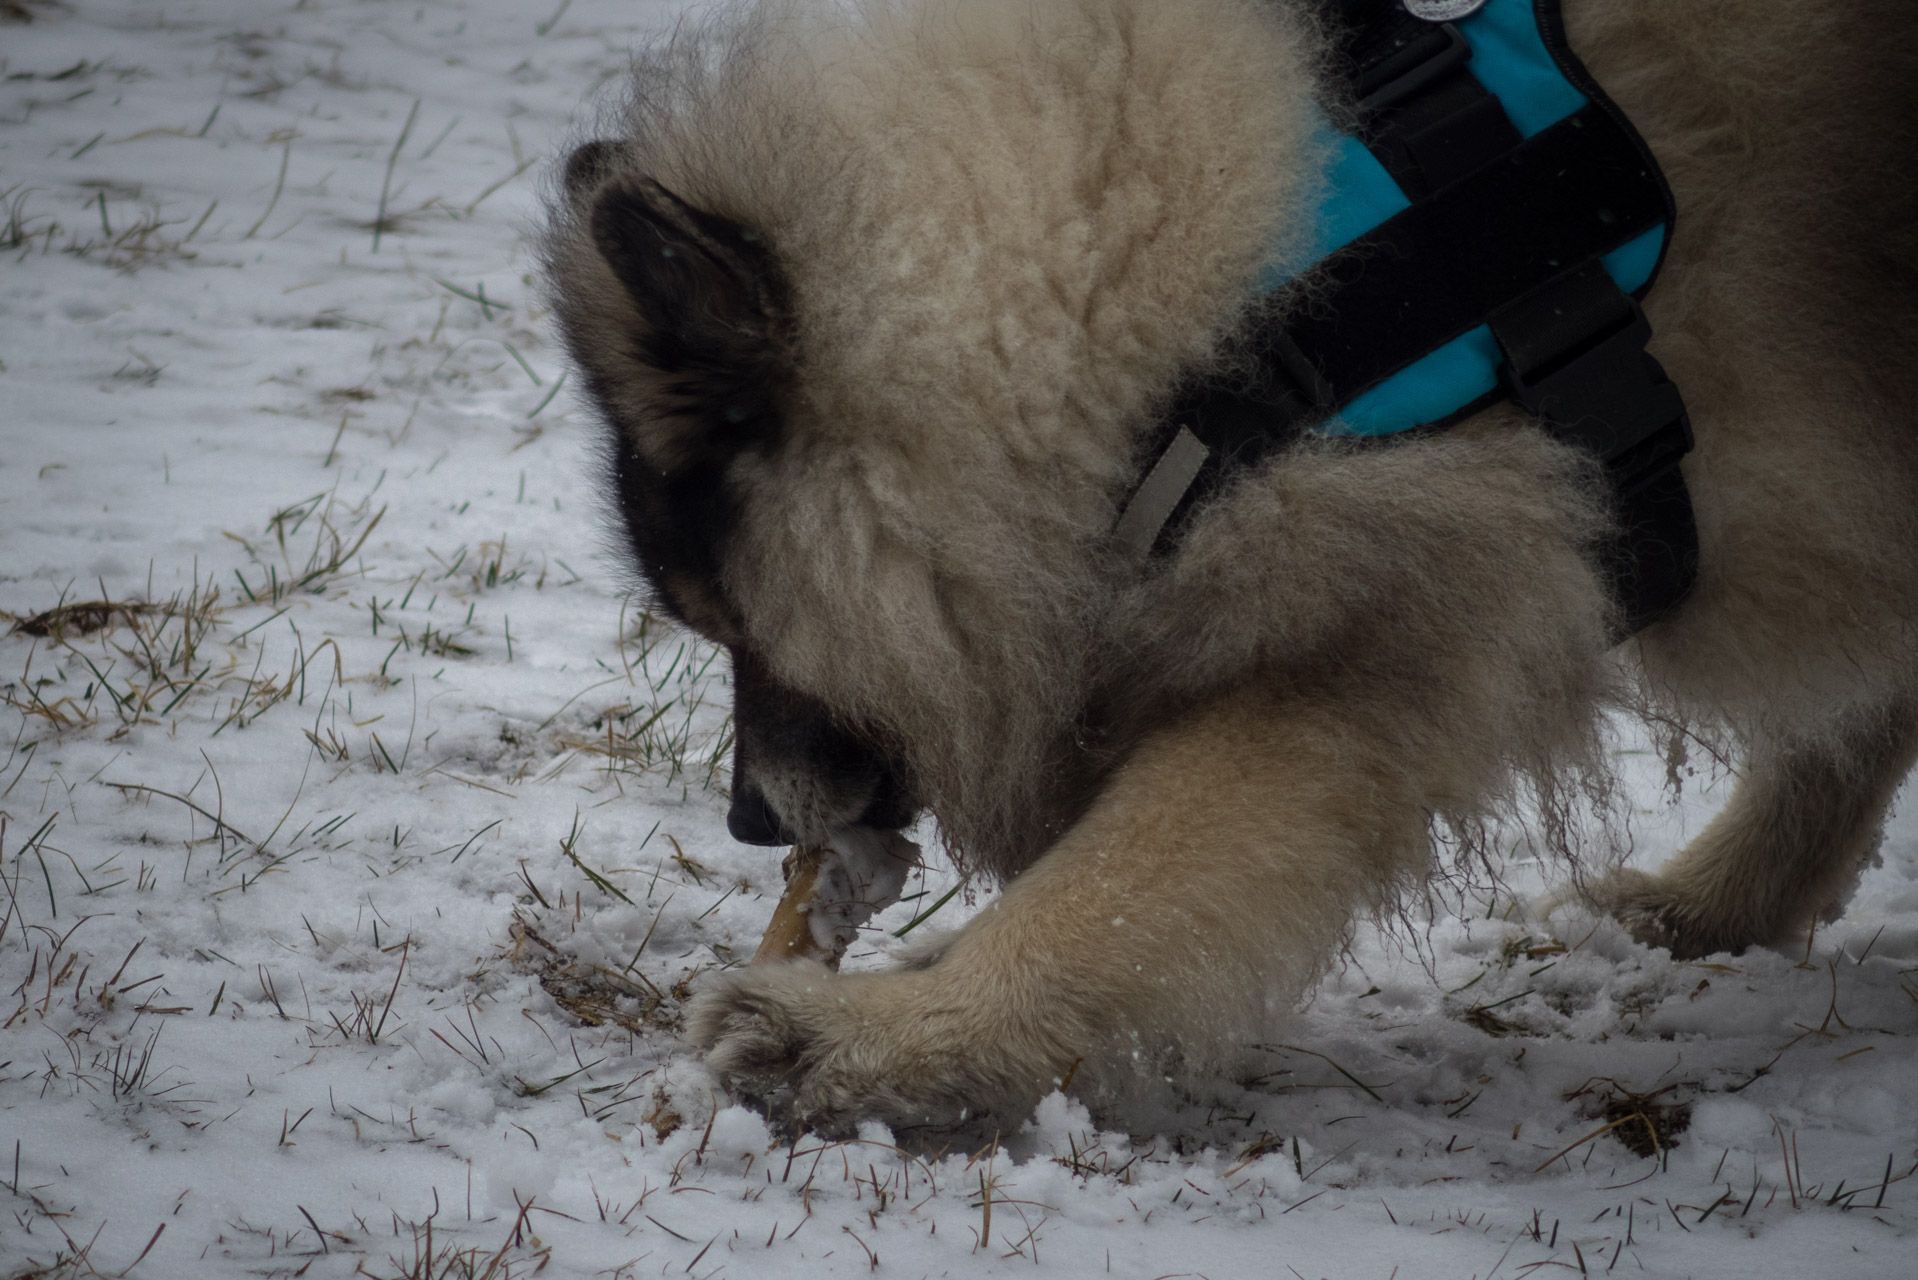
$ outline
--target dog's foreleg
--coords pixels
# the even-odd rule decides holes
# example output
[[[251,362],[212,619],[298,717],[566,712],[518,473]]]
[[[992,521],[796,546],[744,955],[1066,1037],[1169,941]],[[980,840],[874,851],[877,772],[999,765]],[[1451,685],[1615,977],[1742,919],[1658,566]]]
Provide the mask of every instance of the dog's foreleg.
[[[1274,1004],[1288,1009],[1323,969],[1358,911],[1379,901],[1401,876],[1424,866],[1429,850],[1425,812],[1407,779],[1339,711],[1247,696],[1209,706],[1142,746],[1082,822],[974,922],[948,953],[947,963],[989,974],[1028,1002],[1095,1079],[1170,1050],[1199,1070],[1268,1030]]]
[[[1016,1116],[1064,1080],[1123,1087],[1129,1074],[1157,1073],[1170,1056],[1201,1070],[1265,1031],[1273,1008],[1289,1008],[1332,955],[1350,920],[1428,858],[1425,810],[1413,780],[1336,709],[1247,695],[1201,707],[1142,744],[1082,821],[955,937],[933,965],[918,971],[838,976],[804,963],[727,973],[694,1010],[692,1030],[718,1068],[799,1123],[838,1128],[869,1114],[897,1123],[950,1123],[988,1111]]]

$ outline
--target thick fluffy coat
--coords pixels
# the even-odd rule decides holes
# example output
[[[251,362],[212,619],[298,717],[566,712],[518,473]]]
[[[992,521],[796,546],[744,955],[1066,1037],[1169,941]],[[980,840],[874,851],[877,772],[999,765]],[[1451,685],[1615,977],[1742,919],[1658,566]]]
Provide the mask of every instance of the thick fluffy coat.
[[[1645,939],[1693,953],[1774,941],[1844,895],[1912,758],[1918,575],[1918,304],[1911,168],[1918,16],[1898,2],[1570,1],[1572,43],[1659,154],[1680,206],[1667,266],[1648,303],[1657,355],[1686,395],[1699,445],[1687,462],[1703,562],[1693,597],[1618,657],[1608,652],[1613,610],[1591,556],[1608,518],[1598,469],[1506,408],[1438,436],[1378,447],[1306,443],[1243,476],[1197,518],[1173,554],[1140,566],[1110,540],[1153,421],[1182,375],[1229,367],[1259,267],[1294,250],[1321,191],[1313,104],[1328,97],[1315,22],[1291,5],[1250,0],[872,0],[806,9],[774,0],[708,23],[640,56],[616,135],[576,151],[554,202],[547,254],[560,322],[610,429],[610,466],[640,568],[664,605],[734,651],[741,739],[734,823],[801,839],[930,807],[961,860],[1010,884],[988,911],[909,971],[839,977],[804,963],[725,975],[702,998],[692,1029],[721,1070],[806,1123],[941,1121],[1026,1105],[1060,1079],[1105,1088],[1170,1060],[1208,1070],[1316,977],[1351,920],[1428,870],[1434,822],[1464,833],[1522,796],[1554,813],[1571,786],[1604,786],[1593,762],[1596,716],[1621,697],[1738,749],[1746,777],[1729,811],[1661,876],[1613,876],[1592,891]]]

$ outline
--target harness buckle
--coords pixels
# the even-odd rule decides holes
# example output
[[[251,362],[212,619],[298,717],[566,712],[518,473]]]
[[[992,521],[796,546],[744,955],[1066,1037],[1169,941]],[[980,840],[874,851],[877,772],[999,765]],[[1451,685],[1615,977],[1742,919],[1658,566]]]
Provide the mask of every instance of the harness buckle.
[[[1422,28],[1418,38],[1366,70],[1357,83],[1357,104],[1362,115],[1367,117],[1407,99],[1432,82],[1466,64],[1472,56],[1471,46],[1451,23]]]
[[[1607,463],[1623,497],[1647,482],[1692,448],[1691,429],[1682,396],[1646,347],[1652,330],[1638,301],[1613,286],[1597,268],[1508,307],[1492,321],[1492,329],[1507,354],[1500,376],[1511,398],[1545,421],[1559,438],[1588,449]],[[1594,298],[1591,285],[1602,280],[1601,289]]]

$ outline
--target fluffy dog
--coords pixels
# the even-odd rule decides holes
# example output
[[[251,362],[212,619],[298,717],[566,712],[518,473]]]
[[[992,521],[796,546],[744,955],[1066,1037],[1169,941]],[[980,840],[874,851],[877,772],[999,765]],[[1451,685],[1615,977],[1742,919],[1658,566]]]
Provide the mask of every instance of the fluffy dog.
[[[1623,704],[1735,750],[1741,782],[1727,810],[1662,872],[1595,879],[1589,895],[1646,941],[1688,956],[1779,941],[1845,900],[1918,747],[1918,236],[1914,236],[1918,10],[1900,0],[1565,0],[1572,45],[1659,155],[1680,209],[1662,278],[1647,300],[1655,354],[1687,396],[1698,444],[1683,466],[1695,505],[1702,569],[1688,602],[1622,648],[1594,552],[1611,518],[1598,468],[1506,406],[1443,433],[1378,446],[1306,441],[1241,476],[1195,518],[1172,553],[1141,564],[1111,539],[1155,420],[1182,377],[1230,367],[1261,267],[1298,249],[1326,162],[1313,105],[1334,97],[1310,8],[1277,0],[865,0],[808,10],[773,0],[692,27],[636,59],[626,110],[608,136],[577,149],[556,186],[545,249],[558,319],[608,429],[610,473],[638,565],[661,605],[733,654],[738,740],[731,827],[745,839],[819,841],[847,825],[896,827],[928,808],[962,866],[1007,884],[988,910],[905,970],[838,976],[807,962],[734,971],[710,981],[690,1022],[714,1066],[797,1123],[837,1129],[868,1115],[907,1125],[1021,1111],[1070,1074],[1076,1090],[1120,1087],[1133,1075],[1214,1069],[1316,980],[1354,919],[1430,873],[1434,832],[1470,833],[1520,802],[1548,815],[1604,782],[1598,718]]]

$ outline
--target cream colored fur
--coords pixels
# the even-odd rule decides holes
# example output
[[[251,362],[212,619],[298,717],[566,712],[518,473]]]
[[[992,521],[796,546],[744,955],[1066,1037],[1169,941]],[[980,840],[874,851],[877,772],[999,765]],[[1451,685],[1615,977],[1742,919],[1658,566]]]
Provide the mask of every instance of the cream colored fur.
[[[1226,1046],[1249,1044],[1269,1025],[1268,998],[1302,989],[1343,934],[1354,911],[1379,906],[1394,881],[1415,873],[1428,855],[1423,795],[1395,752],[1353,723],[1344,699],[1226,697],[1194,708],[1141,746],[1082,820],[923,968],[901,973],[838,976],[809,961],[763,969],[707,998],[696,1014],[694,1036],[712,1045],[711,1061],[763,1087],[769,1064],[802,1063],[779,1102],[814,1124],[872,1113],[903,1124],[950,1123],[967,1113],[1016,1112],[1069,1077],[1078,1088],[1125,1090],[1141,1070],[1213,1070]],[[1168,885],[1168,871],[1193,888]]]
[[[1868,859],[1875,857],[1880,827],[1895,790],[1918,755],[1918,726],[1908,707],[1900,705],[1885,715],[1849,725],[1836,739],[1825,737],[1787,749],[1755,747],[1745,761],[1745,776],[1732,801],[1682,853],[1656,877],[1622,869],[1592,888],[1591,895],[1643,939],[1686,956],[1796,940],[1815,913],[1831,919],[1849,898]]]
[[[1686,951],[1775,940],[1844,890],[1912,757],[1918,574],[1918,293],[1912,174],[1917,13],[1894,0],[1573,0],[1573,43],[1658,153],[1680,203],[1677,235],[1650,304],[1655,351],[1686,395],[1699,445],[1686,464],[1704,560],[1693,599],[1617,657],[1607,655],[1608,603],[1588,557],[1604,524],[1596,469],[1504,408],[1437,438],[1366,451],[1306,445],[1245,476],[1201,517],[1170,562],[1141,572],[1107,542],[1148,425],[1179,368],[1225,362],[1255,268],[1291,248],[1316,196],[1316,34],[1288,6],[1243,0],[898,0],[814,10],[766,4],[640,60],[618,168],[765,234],[792,283],[797,370],[778,450],[736,464],[744,518],[718,587],[781,678],[894,741],[960,857],[1011,884],[949,947],[914,972],[839,977],[805,966],[730,973],[708,987],[690,1026],[716,1066],[803,1122],[833,1126],[870,1114],[911,1123],[1026,1107],[1057,1078],[1116,1087],[1136,1062],[1209,1070],[1312,982],[1351,920],[1427,870],[1433,819],[1463,832],[1525,795],[1553,810],[1568,787],[1605,785],[1593,750],[1595,717],[1622,699],[1746,757],[1742,796],[1668,876],[1613,878],[1592,891],[1653,940]],[[605,330],[609,365],[632,313],[583,230],[583,210],[559,207],[548,251],[562,302]],[[632,446],[666,455],[674,443],[641,433]]]

